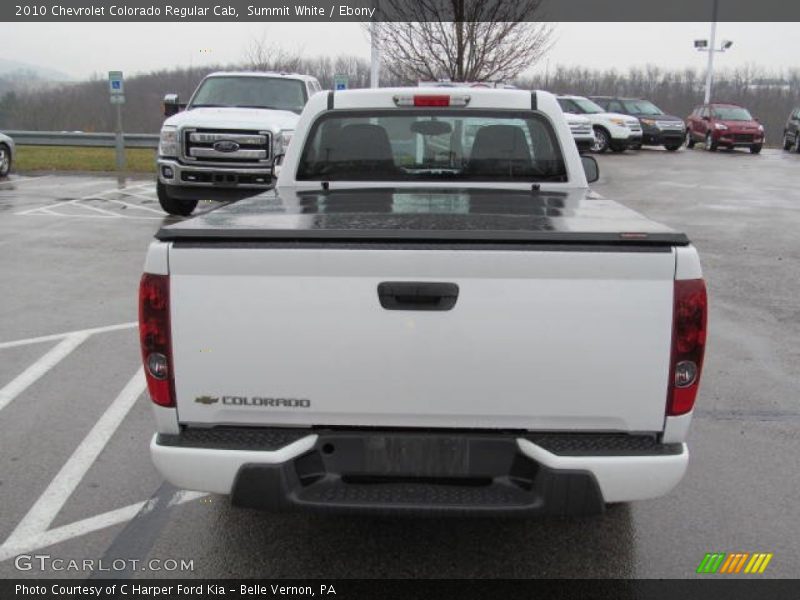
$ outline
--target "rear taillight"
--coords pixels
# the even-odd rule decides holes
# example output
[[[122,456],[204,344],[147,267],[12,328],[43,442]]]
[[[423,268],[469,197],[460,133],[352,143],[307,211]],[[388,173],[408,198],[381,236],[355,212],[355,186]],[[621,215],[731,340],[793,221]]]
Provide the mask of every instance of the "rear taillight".
[[[170,407],[175,405],[174,390],[174,379],[172,369],[171,336],[169,314],[169,277],[164,275],[146,274],[142,276],[139,293],[139,323],[140,341],[145,374],[151,399],[158,405]]]
[[[675,280],[674,291],[673,334],[667,415],[674,416],[685,414],[691,411],[694,405],[699,385],[706,341],[707,307],[707,296],[705,283],[703,279]]]

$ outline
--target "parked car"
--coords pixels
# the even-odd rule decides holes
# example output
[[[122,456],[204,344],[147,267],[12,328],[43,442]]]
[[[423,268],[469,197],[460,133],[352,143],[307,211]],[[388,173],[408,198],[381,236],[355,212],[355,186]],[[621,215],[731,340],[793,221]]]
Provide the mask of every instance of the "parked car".
[[[532,515],[598,514],[606,505],[666,495],[683,478],[689,459],[686,441],[701,375],[706,336],[706,293],[697,252],[685,234],[655,222],[614,201],[595,197],[587,185],[599,175],[594,157],[580,156],[553,94],[520,90],[381,88],[316,94],[305,107],[270,198],[250,198],[161,229],[148,250],[140,291],[140,333],[142,357],[157,428],[149,449],[157,470],[177,488],[230,495],[233,505],[272,510],[298,509],[337,512]]]
[[[710,104],[698,106],[687,119],[686,146],[691,149],[698,142],[704,143],[706,150],[715,151],[720,147],[731,149],[738,147],[748,147],[751,153],[756,154],[761,151],[764,141],[764,127],[751,114],[746,108],[731,103],[710,103]]]
[[[564,113],[583,115],[591,121],[594,133],[595,139],[591,149],[595,152],[602,153],[609,149],[615,152],[621,152],[641,144],[642,129],[638,119],[619,113],[608,112],[603,108],[585,97],[570,95],[563,95],[556,98]]]
[[[592,96],[589,98],[608,111],[634,116],[639,119],[642,129],[642,145],[653,146],[663,146],[669,151],[676,151],[683,145],[686,129],[683,119],[667,114],[652,102],[648,100],[636,98],[625,98],[606,96]]]
[[[7,135],[0,133],[0,178],[4,178],[9,175],[14,160],[15,146],[14,141]]]
[[[565,118],[569,127],[579,152],[586,152],[591,150],[596,141],[591,121],[584,116],[570,113],[564,113]]]
[[[317,80],[309,75],[263,72],[217,72],[206,77],[200,84],[187,105],[182,105],[176,94],[168,94],[164,100],[164,113],[167,118],[162,126],[157,163],[157,193],[160,204],[167,213],[186,216],[193,211],[199,199],[237,199],[262,192],[273,185],[275,164],[285,152],[302,109],[310,96],[322,89]]]
[[[800,107],[798,107],[793,110],[788,119],[784,129],[783,144],[784,150],[790,150],[797,153],[800,153]]]

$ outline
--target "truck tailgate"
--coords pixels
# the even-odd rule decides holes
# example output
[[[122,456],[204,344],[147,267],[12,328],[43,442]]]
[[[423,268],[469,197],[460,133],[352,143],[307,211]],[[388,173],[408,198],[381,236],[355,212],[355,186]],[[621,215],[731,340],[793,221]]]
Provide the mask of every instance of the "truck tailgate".
[[[178,415],[181,423],[201,424],[373,426],[633,431],[662,431],[669,370],[675,253],[669,246],[591,249],[582,247],[440,250],[436,248],[379,244],[365,247],[263,244],[175,243],[169,255],[173,356]],[[457,284],[459,296],[451,310],[386,310],[378,299],[380,283],[409,281]]]

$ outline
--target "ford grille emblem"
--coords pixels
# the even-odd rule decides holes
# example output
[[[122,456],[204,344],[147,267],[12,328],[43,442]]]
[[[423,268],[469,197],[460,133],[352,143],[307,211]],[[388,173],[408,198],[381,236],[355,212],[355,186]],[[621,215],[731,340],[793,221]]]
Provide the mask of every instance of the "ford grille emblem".
[[[231,140],[221,140],[214,143],[213,147],[215,151],[226,153],[236,152],[239,148],[239,144]]]

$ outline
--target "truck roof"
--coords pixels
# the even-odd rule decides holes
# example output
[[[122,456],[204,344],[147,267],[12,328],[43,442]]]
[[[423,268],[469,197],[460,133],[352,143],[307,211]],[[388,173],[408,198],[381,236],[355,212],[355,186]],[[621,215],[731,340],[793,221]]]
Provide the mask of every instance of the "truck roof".
[[[280,77],[290,79],[296,79],[305,81],[312,80],[317,81],[315,77],[305,74],[284,72],[264,71],[218,71],[210,73],[206,77],[206,78],[224,76],[249,77]]]
[[[183,222],[161,228],[155,237],[163,241],[210,241],[417,242],[597,244],[644,246],[668,246],[689,244],[688,236],[653,221],[618,203],[595,196],[586,190],[546,191],[482,189],[402,188],[373,188],[296,191],[276,190],[221,207]]]

